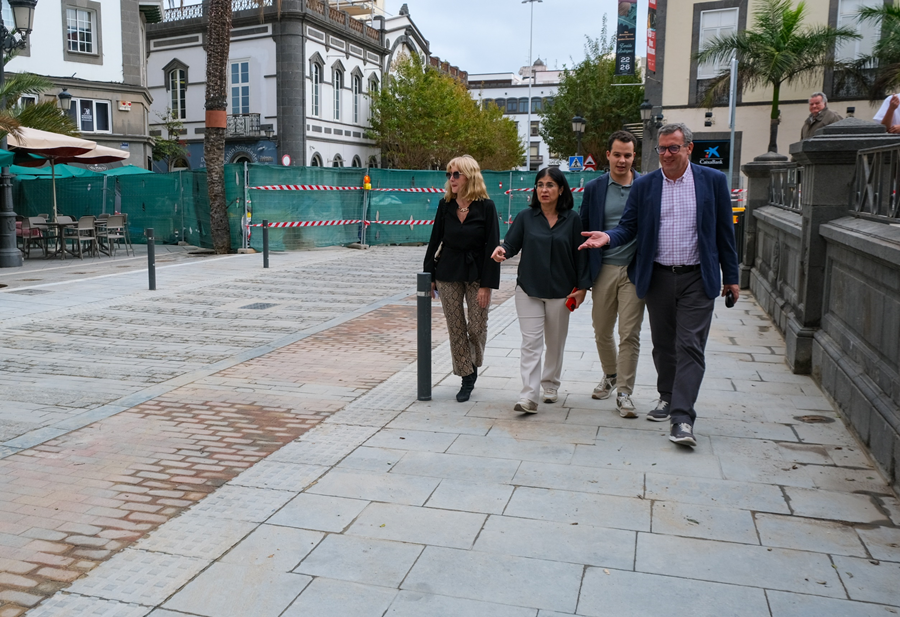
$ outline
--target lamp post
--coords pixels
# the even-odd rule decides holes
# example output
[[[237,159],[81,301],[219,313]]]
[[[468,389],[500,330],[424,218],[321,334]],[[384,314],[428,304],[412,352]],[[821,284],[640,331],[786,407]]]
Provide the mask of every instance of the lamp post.
[[[585,130],[586,122],[584,118],[577,114],[571,121],[573,132],[576,134],[577,140],[576,156],[581,156],[582,136]]]
[[[15,223],[15,215],[12,202],[12,182],[8,167],[3,167],[0,173],[0,267],[21,267],[23,263],[22,254],[16,246]],[[28,36],[32,30],[36,0],[7,0],[13,14],[14,26],[12,30],[7,29],[0,13],[0,89],[3,85],[5,73],[3,58],[6,54],[26,46]],[[5,136],[0,142],[0,147],[5,149],[7,145]],[[6,100],[0,100],[0,108],[6,108]]]
[[[528,98],[526,136],[526,170],[531,172],[531,158],[530,154],[531,136],[531,118],[532,96],[532,87],[534,79],[534,69],[532,63],[533,21],[533,8],[534,2],[541,2],[544,0],[522,0],[522,4],[529,3],[531,16],[530,19],[529,42],[529,52],[528,69],[529,73],[528,90]]]

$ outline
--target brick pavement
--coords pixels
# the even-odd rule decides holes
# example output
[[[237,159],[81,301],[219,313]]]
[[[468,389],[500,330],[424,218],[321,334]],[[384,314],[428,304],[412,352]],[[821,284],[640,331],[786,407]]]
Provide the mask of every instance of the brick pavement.
[[[17,617],[130,544],[199,501],[249,467],[290,442],[415,360],[415,295],[400,303],[386,306],[269,353],[202,378],[98,422],[0,460],[0,494],[11,497],[0,500],[0,617]],[[433,345],[438,346],[446,339],[446,330],[437,304],[433,309]],[[507,279],[493,301],[497,305],[512,296],[513,282]],[[135,308],[121,305],[119,311]]]

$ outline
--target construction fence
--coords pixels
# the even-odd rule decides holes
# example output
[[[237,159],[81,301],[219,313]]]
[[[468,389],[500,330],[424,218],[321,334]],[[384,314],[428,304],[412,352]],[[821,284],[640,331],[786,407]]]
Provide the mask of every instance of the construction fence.
[[[423,243],[430,238],[431,225],[446,182],[445,172],[349,168],[295,167],[245,164],[225,166],[225,191],[233,248],[247,247],[262,250],[261,221],[268,220],[270,251],[342,245],[359,242],[373,245]],[[119,212],[127,214],[130,235],[137,241],[144,242],[144,229],[153,228],[157,243],[185,243],[211,249],[210,220],[205,170],[154,174],[56,179],[57,213],[74,217]],[[483,172],[490,198],[495,202],[501,221],[501,235],[517,213],[529,206],[534,179],[534,172]],[[22,217],[52,212],[52,181],[46,178],[14,181],[14,210]],[[583,185],[600,174],[586,172],[566,174],[575,197],[575,209],[580,208]],[[370,190],[364,184],[365,175],[371,178]]]

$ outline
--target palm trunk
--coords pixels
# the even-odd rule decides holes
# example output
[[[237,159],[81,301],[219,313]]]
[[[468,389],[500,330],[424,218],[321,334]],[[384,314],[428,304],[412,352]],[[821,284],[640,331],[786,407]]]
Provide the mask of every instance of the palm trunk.
[[[231,249],[229,224],[226,205],[224,182],[224,158],[227,94],[227,64],[229,52],[232,11],[231,0],[209,0],[209,8],[207,45],[206,100],[206,124],[204,140],[204,154],[207,171],[207,186],[210,211],[211,232],[214,248],[217,254],[229,253]]]
[[[777,153],[777,142],[778,126],[780,123],[780,112],[779,108],[780,88],[780,83],[773,86],[773,96],[770,120],[770,139],[767,151]]]

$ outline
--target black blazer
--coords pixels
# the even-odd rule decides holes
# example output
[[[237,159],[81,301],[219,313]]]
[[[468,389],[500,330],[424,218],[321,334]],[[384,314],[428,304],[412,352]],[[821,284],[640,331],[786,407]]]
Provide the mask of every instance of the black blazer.
[[[469,282],[480,281],[480,287],[498,289],[500,281],[500,264],[491,259],[492,252],[499,244],[499,223],[496,208],[493,201],[489,199],[472,201],[464,223],[460,223],[457,214],[457,204],[455,199],[447,203],[442,199],[438,205],[431,236],[424,260],[423,271],[431,273],[432,281],[459,282]],[[442,240],[443,244],[438,264],[434,260],[434,254]]]

